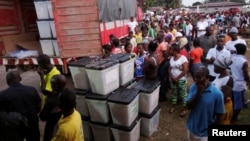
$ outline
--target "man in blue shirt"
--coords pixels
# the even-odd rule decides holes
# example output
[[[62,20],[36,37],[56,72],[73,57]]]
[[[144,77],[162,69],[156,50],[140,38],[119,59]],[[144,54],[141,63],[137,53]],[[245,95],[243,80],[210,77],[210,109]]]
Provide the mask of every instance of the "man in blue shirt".
[[[194,84],[190,87],[190,91],[188,96],[187,99],[187,107],[190,111],[186,124],[188,131],[188,140],[191,141],[207,141],[208,133],[208,126],[211,125],[216,124],[220,124],[223,120],[223,116],[225,112],[224,101],[222,92],[213,86],[209,81],[209,72],[207,68],[202,66],[198,69],[197,70],[194,76]]]

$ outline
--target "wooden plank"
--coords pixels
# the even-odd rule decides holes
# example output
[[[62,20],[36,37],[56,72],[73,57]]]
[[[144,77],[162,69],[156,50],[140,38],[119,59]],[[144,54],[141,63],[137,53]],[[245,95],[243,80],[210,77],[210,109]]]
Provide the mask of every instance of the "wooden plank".
[[[95,6],[92,6],[88,7],[75,7],[65,8],[59,9],[55,12],[59,15],[74,15],[89,14],[93,14],[98,13],[97,7]]]
[[[94,41],[77,41],[73,42],[61,42],[61,48],[64,49],[68,50],[71,49],[78,49],[83,47],[83,45],[85,46],[92,47],[96,46],[101,47],[101,46],[100,42]]]
[[[73,41],[83,41],[96,40],[100,40],[100,35],[98,34],[88,34],[84,35],[77,35],[63,36],[60,37],[60,40],[65,41],[70,41],[68,42]]]
[[[100,32],[98,28],[91,28],[87,29],[80,29],[66,30],[60,31],[61,35],[74,35],[89,34],[93,34],[94,33],[99,34]]]
[[[60,53],[63,58],[72,57],[69,55],[74,54],[74,57],[80,57],[94,55],[102,55],[102,52],[100,47],[91,47],[91,48],[86,46],[84,49],[82,49],[76,50],[78,49],[72,50],[62,50]]]
[[[70,1],[66,0],[68,1],[58,0],[60,1],[56,1],[55,6],[57,8],[73,7],[82,6],[90,6],[97,5],[97,4],[96,0],[87,0],[75,1],[71,0],[73,1]]]
[[[59,27],[57,28],[60,30],[74,29],[78,29],[93,28],[99,28],[100,25],[99,22],[94,22],[88,21],[90,22],[83,22],[67,23],[60,23]]]
[[[58,22],[62,23],[65,22],[70,22],[68,21],[73,22],[79,22],[94,21],[98,21],[99,19],[97,14],[85,14],[83,15],[76,15],[62,16],[58,16]]]
[[[2,26],[4,27],[0,27],[0,30],[17,30],[17,27],[15,26]]]

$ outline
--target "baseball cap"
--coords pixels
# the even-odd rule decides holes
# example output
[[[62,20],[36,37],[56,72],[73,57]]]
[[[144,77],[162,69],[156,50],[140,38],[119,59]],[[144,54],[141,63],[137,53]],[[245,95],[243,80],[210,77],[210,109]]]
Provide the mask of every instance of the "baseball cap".
[[[229,33],[238,33],[238,29],[236,27],[232,27],[229,31]]]

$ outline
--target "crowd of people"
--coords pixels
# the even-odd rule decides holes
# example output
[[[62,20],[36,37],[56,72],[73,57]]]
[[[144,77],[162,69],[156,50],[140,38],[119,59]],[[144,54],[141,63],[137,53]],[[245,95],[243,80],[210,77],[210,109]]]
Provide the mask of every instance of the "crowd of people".
[[[158,15],[146,17],[143,22],[137,23],[132,16],[128,25],[130,31],[128,37],[120,41],[113,35],[110,36],[110,43],[104,46],[105,56],[110,56],[117,53],[127,53],[136,55],[135,64],[135,79],[139,80],[143,78],[148,79],[158,79],[161,83],[159,95],[159,102],[166,101],[168,97],[172,105],[169,109],[169,113],[175,112],[177,103],[182,102],[183,108],[180,113],[181,118],[188,115],[187,124],[189,139],[207,140],[208,132],[208,126],[214,124],[237,124],[239,120],[241,110],[247,107],[249,101],[247,95],[247,85],[249,86],[248,62],[246,58],[247,44],[245,40],[241,37],[243,31],[247,29],[250,22],[248,14],[242,13],[235,13],[231,15],[226,15],[222,13],[198,14],[197,13],[185,15],[177,14],[162,13]],[[188,81],[188,77],[192,78],[192,82]],[[188,89],[187,83],[192,83]]]
[[[179,114],[182,117],[188,116],[186,124],[189,140],[207,140],[208,134],[208,126],[215,124],[237,124],[241,110],[246,107],[249,101],[246,92],[250,82],[248,71],[248,62],[245,55],[247,50],[247,42],[239,35],[242,30],[241,25],[244,25],[244,30],[249,24],[249,16],[244,14],[226,15],[222,13],[205,14],[175,15],[164,13],[154,16],[146,16],[144,22],[138,23],[132,16],[128,24],[129,34],[125,39],[120,40],[113,34],[110,35],[110,43],[103,46],[103,59],[119,53],[133,54],[135,57],[135,69],[134,76],[136,81],[143,79],[158,79],[160,82],[159,101],[163,102],[169,99],[171,103],[169,110],[170,115],[176,111],[177,103],[182,103],[183,108]],[[9,87],[0,93],[0,140],[7,141],[24,141],[40,141],[39,120],[46,122],[44,132],[43,141],[84,141],[81,116],[76,109],[76,97],[73,91],[65,87],[67,82],[66,77],[54,66],[50,62],[50,57],[42,53],[37,59],[39,66],[37,71],[40,78],[40,90],[43,95],[42,99],[35,88],[21,84],[21,77],[19,71],[10,71],[5,78]],[[226,27],[225,32],[221,32],[218,27],[222,25]],[[188,77],[192,77],[192,82],[188,81]],[[187,83],[192,83],[189,89]]]

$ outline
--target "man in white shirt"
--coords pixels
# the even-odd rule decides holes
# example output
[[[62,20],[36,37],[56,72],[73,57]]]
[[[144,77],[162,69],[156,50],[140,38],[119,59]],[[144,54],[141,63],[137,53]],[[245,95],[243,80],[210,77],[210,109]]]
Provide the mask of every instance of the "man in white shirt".
[[[205,17],[203,16],[201,17],[200,17],[199,21],[197,23],[197,29],[198,33],[197,31],[197,37],[201,37],[200,36],[205,34],[206,32],[206,28],[208,27],[208,23],[209,22],[205,21]]]
[[[134,19],[134,17],[132,17],[131,16],[130,21],[128,24],[129,31],[132,31],[134,35],[135,31],[135,27],[139,25],[138,24]]]
[[[225,48],[231,52],[231,54],[236,54],[236,50],[235,45],[239,43],[241,43],[245,45],[247,45],[245,40],[244,40],[240,38],[238,38],[238,29],[236,27],[232,27],[229,31],[229,36],[231,37],[231,41],[228,41],[225,46]]]
[[[214,66],[213,64],[214,62],[218,57],[223,58],[229,58],[231,57],[231,53],[229,51],[224,48],[224,38],[226,37],[222,36],[219,36],[217,39],[217,45],[213,48],[209,49],[209,50],[206,57],[207,62],[208,66],[208,67],[210,78],[211,83],[216,77],[217,75],[214,71]]]

